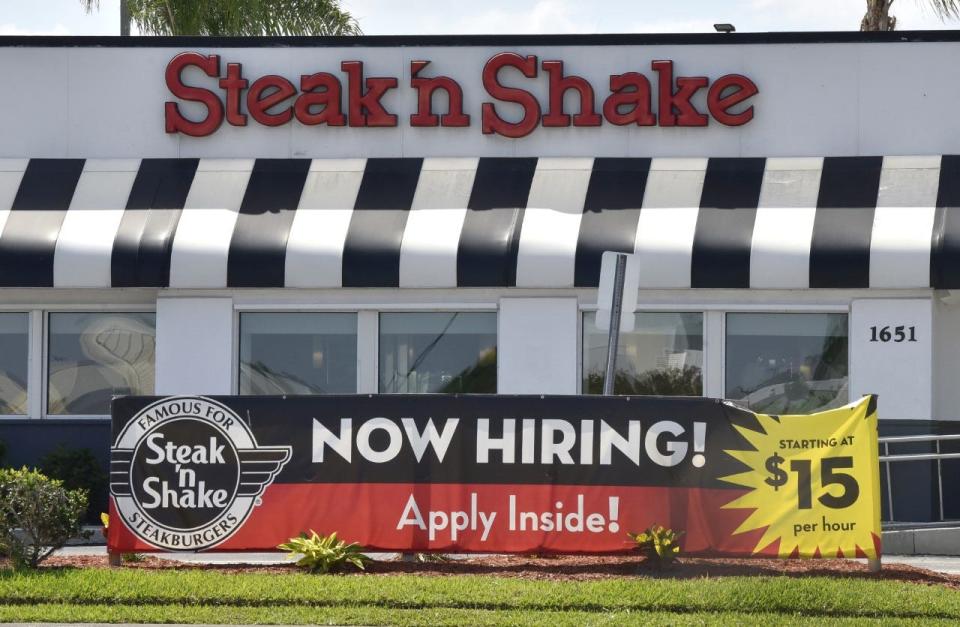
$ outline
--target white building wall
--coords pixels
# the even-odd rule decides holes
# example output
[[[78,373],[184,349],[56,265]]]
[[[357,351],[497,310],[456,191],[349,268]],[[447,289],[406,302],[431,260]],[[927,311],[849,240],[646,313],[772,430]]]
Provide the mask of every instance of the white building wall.
[[[196,394],[213,395],[230,394],[232,390],[234,363],[234,312],[232,298],[198,298],[172,296],[158,298],[156,316],[156,394]]]
[[[544,394],[576,394],[578,390],[578,315],[577,298],[503,298],[500,302],[498,338],[498,392],[505,394],[537,393]]]
[[[135,157],[317,157],[639,156],[650,157],[883,155],[954,154],[960,130],[954,104],[960,99],[957,59],[960,42],[698,44],[682,45],[653,44],[606,46],[512,44],[507,38],[503,44],[470,46],[197,48],[193,47],[8,47],[0,49],[0,76],[17,94],[0,100],[0,157]],[[517,107],[492,100],[481,83],[486,60],[503,51],[538,56],[539,60],[563,60],[565,74],[586,77],[595,89],[597,110],[602,107],[612,73],[641,72],[657,85],[652,60],[673,59],[675,75],[717,77],[735,72],[749,77],[760,90],[751,100],[756,116],[744,126],[728,127],[714,121],[702,128],[615,126],[609,123],[593,128],[538,128],[527,137],[513,140],[481,133],[481,105],[494,101],[502,115],[515,122]],[[273,73],[297,83],[301,75],[324,71],[338,76],[347,91],[340,61],[363,61],[365,76],[397,76],[400,85],[386,94],[382,104],[399,119],[397,128],[306,127],[295,121],[272,129],[250,120],[246,127],[224,125],[210,137],[196,138],[164,132],[164,102],[173,99],[164,82],[165,67],[174,56],[185,51],[220,54],[222,72],[227,63],[240,63],[249,81]],[[472,117],[469,128],[409,127],[409,117],[417,108],[417,92],[410,87],[410,62],[421,58],[432,61],[423,76],[450,76],[462,86],[465,112]],[[501,72],[502,83],[531,91],[546,107],[548,80],[541,69],[537,78],[525,79],[514,68]],[[184,72],[184,82],[221,93],[215,77],[206,77],[195,67]],[[202,105],[181,102],[183,113],[194,120],[204,117]],[[693,98],[700,111],[705,109],[706,89]],[[575,110],[575,93],[567,95],[567,110]]]
[[[960,293],[945,291],[938,293],[933,302],[933,334],[935,339],[933,347],[933,418],[937,420],[960,420]]]
[[[933,342],[932,304],[929,298],[914,299],[859,299],[852,302],[849,324],[850,386],[850,399],[854,400],[866,394],[878,394],[878,409],[880,418],[929,420],[933,418],[932,390]]]

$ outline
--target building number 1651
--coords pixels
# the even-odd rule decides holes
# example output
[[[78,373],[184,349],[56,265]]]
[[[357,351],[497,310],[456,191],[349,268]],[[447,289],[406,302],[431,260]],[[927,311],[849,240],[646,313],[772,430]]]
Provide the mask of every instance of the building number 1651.
[[[901,325],[892,327],[888,325],[883,327],[873,326],[870,327],[871,336],[870,342],[909,342],[917,342],[915,326],[907,326]]]

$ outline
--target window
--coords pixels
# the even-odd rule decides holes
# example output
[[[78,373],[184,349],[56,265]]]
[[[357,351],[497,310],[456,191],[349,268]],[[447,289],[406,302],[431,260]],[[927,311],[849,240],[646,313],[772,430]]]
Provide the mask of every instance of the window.
[[[497,386],[496,335],[497,316],[494,312],[452,313],[432,313],[384,313],[380,315],[379,350],[379,391],[385,393],[496,393]]]
[[[848,323],[846,314],[814,313],[729,313],[726,318],[725,396],[756,411],[775,414],[812,412],[842,405],[848,400]]]
[[[357,388],[357,316],[353,313],[243,313],[240,317],[240,357],[239,394],[320,394],[355,393]]]
[[[633,395],[672,395],[695,396],[702,395],[703,335],[703,315],[699,313],[644,312],[635,314],[634,331],[622,332],[619,340],[614,387],[614,394]],[[608,347],[608,333],[596,327],[596,313],[590,312],[583,315],[583,374],[582,389],[585,394],[602,394]]]
[[[150,395],[154,393],[155,371],[155,313],[112,313],[50,313],[48,320],[48,366],[47,413],[53,415],[109,415],[110,401],[113,395]]]
[[[27,415],[27,394],[29,339],[29,315],[25,313],[0,313],[0,415]]]

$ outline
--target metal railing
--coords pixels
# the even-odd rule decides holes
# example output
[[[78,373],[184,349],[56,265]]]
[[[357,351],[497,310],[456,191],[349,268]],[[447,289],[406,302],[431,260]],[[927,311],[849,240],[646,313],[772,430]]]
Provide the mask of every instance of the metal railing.
[[[887,500],[889,520],[894,522],[893,509],[893,497],[891,475],[891,465],[895,462],[935,460],[936,461],[939,514],[940,521],[945,521],[943,493],[942,470],[942,459],[960,459],[960,452],[952,453],[942,453],[940,443],[944,441],[960,441],[960,434],[950,434],[946,435],[921,435],[882,437],[878,439],[883,451],[879,458],[880,463],[885,465]],[[926,442],[935,442],[935,451],[931,453],[890,454],[889,448],[891,444],[923,443]]]

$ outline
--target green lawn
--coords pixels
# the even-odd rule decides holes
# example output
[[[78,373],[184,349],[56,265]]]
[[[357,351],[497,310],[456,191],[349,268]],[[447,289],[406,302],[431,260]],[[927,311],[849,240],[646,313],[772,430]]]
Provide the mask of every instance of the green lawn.
[[[479,576],[426,577],[411,575],[372,576],[335,576],[235,574],[196,570],[170,570],[100,569],[48,570],[23,574],[0,570],[0,621],[258,623],[300,623],[433,625],[494,624],[529,625],[672,624],[858,624],[882,617],[885,623],[960,624],[960,593],[944,587],[851,578],[726,577],[683,580],[640,578],[579,582],[546,582]]]

